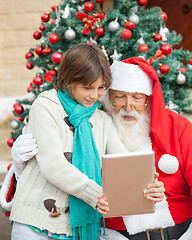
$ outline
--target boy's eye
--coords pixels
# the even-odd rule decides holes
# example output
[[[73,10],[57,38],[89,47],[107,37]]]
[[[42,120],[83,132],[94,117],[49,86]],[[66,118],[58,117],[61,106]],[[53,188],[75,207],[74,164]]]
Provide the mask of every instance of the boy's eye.
[[[91,89],[91,86],[84,86],[85,89]]]

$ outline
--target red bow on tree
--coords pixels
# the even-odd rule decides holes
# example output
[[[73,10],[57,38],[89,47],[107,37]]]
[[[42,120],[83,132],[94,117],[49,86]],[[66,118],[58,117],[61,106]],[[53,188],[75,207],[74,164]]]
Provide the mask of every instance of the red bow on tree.
[[[160,49],[158,49],[155,54],[154,57],[148,59],[147,61],[149,64],[153,64],[151,63],[156,59],[160,59],[166,57],[162,52]]]
[[[83,34],[88,35],[91,29],[95,29],[95,28],[94,24],[98,21],[99,22],[101,20],[105,19],[105,15],[102,13],[96,13],[96,12],[91,16],[82,12],[78,12],[77,14],[77,18],[81,20],[81,21],[85,23],[84,27],[82,31]]]

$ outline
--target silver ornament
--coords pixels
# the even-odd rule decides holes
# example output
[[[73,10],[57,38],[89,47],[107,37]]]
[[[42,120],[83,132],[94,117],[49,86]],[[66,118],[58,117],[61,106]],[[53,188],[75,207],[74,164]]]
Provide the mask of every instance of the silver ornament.
[[[163,31],[165,35],[168,35],[170,31],[169,30],[166,26],[164,29],[163,27]]]
[[[43,74],[44,75],[45,74],[45,70],[41,69],[39,69],[38,72],[39,74]]]
[[[76,34],[74,30],[70,28],[65,32],[65,34],[64,35],[67,40],[73,40],[76,36]]]
[[[143,38],[141,36],[141,38],[137,40],[137,43],[141,44],[145,44],[145,42]]]
[[[35,98],[35,94],[33,92],[29,92],[31,93],[28,93],[26,98],[27,98],[28,101],[32,102]]]
[[[60,3],[57,9],[56,7],[55,13],[56,13],[55,27],[52,29],[55,30],[58,28],[60,21],[61,17],[60,10]]]
[[[139,23],[139,17],[137,15],[133,14],[129,17],[129,21],[130,19],[133,23],[134,22],[135,25]]]
[[[62,17],[63,18],[65,19],[70,18],[71,14],[70,12],[69,5],[67,4],[64,10]]]
[[[166,108],[170,109],[168,110],[176,111],[178,107],[178,105],[177,105],[170,100],[169,101],[166,107]]]
[[[187,64],[187,66],[191,71],[192,69],[192,65],[191,64]]]
[[[161,34],[162,38],[163,41],[167,41],[167,39],[166,35],[164,31],[164,28],[161,27],[159,33]]]
[[[19,128],[20,124],[17,120],[12,120],[10,124],[11,128],[15,130],[17,130]]]
[[[119,30],[120,26],[120,25],[117,21],[113,21],[109,23],[109,27],[108,25],[110,31],[113,32]]]
[[[119,61],[121,59],[122,55],[122,54],[117,52],[116,47],[115,47],[113,55],[110,56],[110,58],[114,61]]]
[[[163,76],[165,75],[161,73],[160,70],[158,70],[156,71],[159,78],[165,77]]]
[[[135,6],[131,8],[130,11],[131,14],[135,14],[138,10],[138,6]]]
[[[179,73],[176,80],[178,84],[182,84],[185,83],[186,79],[185,75],[181,73]]]

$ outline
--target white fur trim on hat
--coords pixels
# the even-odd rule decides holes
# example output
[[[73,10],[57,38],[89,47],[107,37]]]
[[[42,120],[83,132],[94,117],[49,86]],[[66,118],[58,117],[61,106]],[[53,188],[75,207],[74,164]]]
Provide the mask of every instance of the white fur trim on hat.
[[[111,66],[112,78],[112,82],[110,88],[115,90],[128,92],[133,93],[135,92],[142,93],[149,96],[152,95],[152,82],[149,76],[138,65],[130,64],[119,61],[114,61],[112,65]]]
[[[167,174],[172,174],[176,173],[179,167],[179,163],[177,158],[168,154],[163,154],[165,155],[162,155],[158,163],[158,166],[161,171]]]
[[[14,165],[13,163],[7,174],[5,177],[0,193],[0,203],[3,208],[9,211],[11,210],[13,204],[13,200],[14,199],[13,197],[12,201],[8,202],[6,200],[7,194],[9,190],[11,183],[12,178],[14,173],[14,166],[12,165]]]

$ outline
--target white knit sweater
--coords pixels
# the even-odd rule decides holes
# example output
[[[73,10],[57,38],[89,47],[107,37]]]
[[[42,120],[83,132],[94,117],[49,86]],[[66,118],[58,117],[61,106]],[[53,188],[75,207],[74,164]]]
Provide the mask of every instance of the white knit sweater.
[[[68,117],[61,104],[54,89],[53,90],[42,93],[33,104],[30,111],[30,116],[28,126],[28,132],[32,132],[37,142],[38,148],[38,152],[37,156],[31,159],[21,175],[17,184],[17,188],[11,213],[10,220],[34,226],[40,229],[45,229],[53,233],[71,235],[70,220],[70,216],[67,210],[69,206],[68,194],[71,194],[81,199],[95,208],[98,196],[102,191],[101,187],[91,180],[70,163],[69,158],[72,152],[73,144],[73,133],[66,122]],[[117,135],[115,127],[112,124],[112,119],[101,110],[97,110],[90,119],[94,138],[100,156],[106,153],[125,152],[127,151]],[[44,201],[50,199],[54,199],[57,210],[62,215],[55,217],[51,217],[49,211],[45,208]]]

